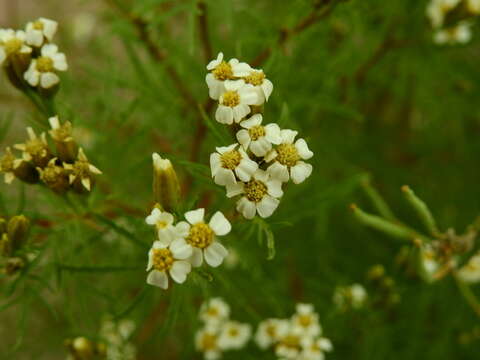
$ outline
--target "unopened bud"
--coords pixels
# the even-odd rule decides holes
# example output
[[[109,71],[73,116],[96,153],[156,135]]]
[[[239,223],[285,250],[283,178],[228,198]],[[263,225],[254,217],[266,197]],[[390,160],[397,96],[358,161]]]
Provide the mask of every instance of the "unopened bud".
[[[177,175],[169,159],[162,159],[159,154],[153,153],[152,157],[153,161],[153,186],[154,200],[160,204],[165,211],[172,211],[177,205],[180,195],[180,186]]]
[[[84,360],[93,359],[95,352],[95,347],[92,341],[84,337],[78,337],[74,339],[65,341],[70,352],[74,359]]]
[[[7,231],[9,239],[12,245],[13,252],[19,250],[26,242],[28,237],[28,233],[30,228],[30,221],[23,215],[19,215],[11,218],[8,223],[7,227]]]
[[[50,137],[51,136],[55,143],[58,158],[63,161],[69,163],[74,162],[77,156],[78,151],[78,147],[72,135],[72,127],[71,122],[67,121],[62,124],[60,124],[58,116],[49,118],[49,122],[52,129],[49,131]]]
[[[4,270],[6,274],[10,276],[15,274],[19,271],[24,268],[25,264],[25,262],[22,258],[18,257],[14,257],[7,259]]]
[[[40,174],[40,178],[43,182],[48,187],[55,192],[59,194],[64,194],[70,187],[68,175],[68,171],[63,167],[56,164],[56,158],[53,158],[44,169],[38,168],[37,169]]]

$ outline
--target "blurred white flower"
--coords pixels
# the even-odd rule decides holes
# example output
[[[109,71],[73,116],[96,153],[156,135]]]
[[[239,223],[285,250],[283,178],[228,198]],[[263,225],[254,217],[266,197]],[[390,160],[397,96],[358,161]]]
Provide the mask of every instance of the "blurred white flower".
[[[26,45],[26,36],[25,32],[21,30],[15,31],[11,29],[0,29],[0,65],[3,65],[4,62],[8,60],[13,56],[17,54],[31,54],[32,48]]]
[[[41,49],[41,56],[32,60],[28,69],[24,75],[25,80],[32,86],[39,86],[45,89],[51,88],[52,87],[59,83],[60,79],[56,73],[59,71],[66,71],[68,68],[65,55],[58,52],[58,47],[54,44],[46,44]]]
[[[333,346],[330,340],[323,337],[317,338],[305,338],[302,343],[302,347],[303,349],[300,358],[302,360],[323,360],[325,356],[324,355],[325,352],[330,352],[333,350]]]
[[[178,239],[167,245],[159,241],[155,241],[149,252],[147,270],[149,273],[147,277],[147,282],[148,284],[157,286],[163,289],[167,289],[169,284],[168,274],[169,274],[176,283],[183,283],[191,270],[191,264],[186,260],[192,255],[192,248],[182,239]]]
[[[130,337],[135,330],[136,326],[132,320],[126,319],[116,322],[106,319],[102,324],[100,332],[100,336],[106,343],[106,360],[136,360],[136,348],[129,340]]]
[[[218,343],[221,349],[225,350],[229,350],[233,349],[237,350],[242,348],[246,345],[249,340],[251,336],[251,327],[249,324],[245,324],[235,321],[226,321],[222,326],[219,334]]]
[[[282,319],[277,319],[273,318],[271,319],[267,319],[261,322],[258,326],[255,336],[255,341],[260,348],[265,349],[275,344],[282,338],[286,335],[289,329],[290,324],[288,320]]]
[[[53,38],[57,31],[58,23],[55,21],[41,17],[35,21],[27,23],[26,28],[26,43],[31,46],[40,47],[44,44],[45,40],[52,42]]]
[[[234,122],[238,123],[247,115],[251,112],[250,105],[256,104],[258,100],[258,97],[254,87],[250,84],[245,84],[244,80],[228,80],[224,82],[225,89],[219,97],[219,104],[215,114],[215,119],[220,123],[231,125]]]
[[[241,122],[240,125],[243,129],[239,130],[236,135],[237,139],[245,150],[251,150],[255,156],[262,157],[266,155],[272,148],[272,144],[278,145],[282,142],[280,127],[274,123],[268,124],[264,126],[262,124],[262,114],[255,114],[248,119]]]
[[[466,2],[467,8],[469,12],[475,15],[479,15],[480,13],[480,0],[466,0]]]
[[[480,282],[480,252],[471,257],[467,263],[463,267],[458,270],[457,275],[459,279],[465,282],[470,283],[475,283]]]
[[[440,45],[449,44],[449,45],[456,44],[463,44],[468,43],[471,39],[472,35],[471,28],[472,24],[469,22],[461,22],[456,25],[449,28],[438,30],[434,35],[434,42]]]
[[[293,332],[291,327],[286,334],[281,338],[275,347],[275,354],[283,359],[295,360],[300,356],[302,349],[302,343],[304,340],[300,334]]]
[[[217,236],[223,236],[227,234],[231,231],[231,224],[219,210],[211,218],[207,225],[204,220],[205,209],[200,208],[185,213],[185,218],[187,222],[183,221],[177,224],[176,228],[178,235],[184,237],[187,243],[193,250],[190,260],[191,264],[195,267],[201,266],[204,258],[207,264],[213,267],[219,266],[228,254],[228,250],[217,240]]]
[[[207,301],[203,303],[200,309],[199,317],[203,321],[209,326],[218,326],[224,322],[227,321],[230,315],[230,308],[228,304],[221,298],[212,298]]]
[[[454,9],[462,0],[431,0],[428,6],[427,5],[426,13],[432,25],[432,27],[437,28],[441,27],[443,25],[445,17],[447,13]]]
[[[252,219],[255,215],[257,213],[264,218],[271,216],[280,203],[279,199],[283,194],[281,183],[278,179],[273,178],[266,172],[264,170],[258,169],[253,175],[250,181],[246,183],[239,182],[232,185],[227,185],[227,197],[242,195],[242,196],[237,202],[237,211],[241,213],[246,219]]]
[[[233,184],[237,182],[236,177],[240,180],[246,182],[250,180],[252,175],[258,168],[258,164],[249,158],[245,151],[241,148],[236,149],[239,144],[233,144],[226,147],[216,147],[217,152],[210,154],[210,163],[212,176],[216,184],[224,186],[229,184]]]
[[[296,313],[292,317],[291,321],[292,325],[292,331],[304,337],[314,337],[320,334],[322,330],[319,322],[319,318],[318,314],[314,310],[313,304],[303,304],[301,303],[296,305]]]
[[[218,328],[206,326],[197,332],[195,338],[195,346],[198,351],[202,352],[206,360],[215,360],[220,358],[222,354],[221,348],[219,347],[218,338]]]
[[[348,286],[340,286],[336,288],[334,293],[333,300],[334,303],[340,310],[344,311],[350,309],[360,309],[365,305],[368,295],[364,287],[360,284],[356,283]]]

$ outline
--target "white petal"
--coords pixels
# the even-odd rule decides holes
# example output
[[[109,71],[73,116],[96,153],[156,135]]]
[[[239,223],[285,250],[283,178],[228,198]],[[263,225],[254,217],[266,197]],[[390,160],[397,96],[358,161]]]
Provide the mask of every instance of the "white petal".
[[[236,206],[237,211],[241,213],[246,219],[252,219],[255,215],[256,211],[256,207],[255,204],[244,197],[242,197],[237,203],[237,208]]]
[[[218,171],[214,178],[214,182],[219,185],[224,186],[229,185],[227,184],[232,184],[236,183],[236,179],[233,171],[222,167]]]
[[[26,43],[33,46],[39,47],[43,44],[44,36],[42,32],[38,30],[30,30],[32,31],[27,31],[26,36]]]
[[[248,149],[250,142],[251,139],[249,134],[248,130],[242,129],[237,132],[236,137],[238,141],[243,147],[244,149]]]
[[[265,128],[266,136],[265,134],[266,139],[272,143],[277,145],[281,143],[282,139],[280,135],[281,131],[279,126],[275,123],[272,123],[265,126]]]
[[[229,198],[236,196],[243,193],[244,187],[243,183],[238,182],[233,184],[228,184],[226,187],[227,192],[226,195]]]
[[[245,128],[248,129],[252,127],[260,125],[262,123],[262,119],[263,119],[261,114],[254,114],[248,119],[244,121],[242,121],[240,125]]]
[[[295,143],[295,147],[297,150],[301,158],[306,160],[310,159],[313,155],[313,152],[309,150],[308,146],[304,139],[298,139]]]
[[[49,19],[42,18],[41,20],[43,24],[43,34],[44,32],[46,38],[50,41],[52,40],[57,30],[58,24],[57,22]]]
[[[213,242],[213,243],[204,250],[204,254],[206,263],[213,267],[217,267],[218,266],[223,262],[224,258],[228,255],[228,251],[223,245],[216,241]]]
[[[276,199],[275,198],[268,195],[265,195],[261,201],[257,204],[257,210],[259,215],[264,218],[268,217],[273,214],[273,213],[280,203],[280,200]]]
[[[225,106],[220,104],[217,109],[215,114],[215,118],[217,122],[229,125],[233,123],[233,112],[232,108]]]
[[[266,162],[270,162],[276,158],[278,154],[276,151],[277,150],[272,149],[274,150],[272,150],[268,153],[265,155],[264,159]]]
[[[269,179],[270,175],[265,171],[261,169],[257,169],[257,170],[253,175],[253,176],[256,180],[263,181],[261,182],[267,183]]]
[[[216,79],[213,74],[209,73],[210,74],[207,74],[205,79],[208,87],[209,89],[209,95],[212,99],[217,100],[218,100],[222,93],[225,92],[224,82]]]
[[[246,86],[244,80],[226,80],[224,83],[225,89],[229,91],[236,91]]]
[[[272,148],[272,146],[270,142],[264,137],[262,137],[255,141],[252,141],[250,145],[250,149],[256,156],[261,157],[265,156]]]
[[[156,208],[154,208],[151,212],[149,216],[147,216],[145,220],[148,225],[155,225],[157,222],[161,214],[161,213],[160,209]]]
[[[239,77],[248,76],[252,69],[251,69],[250,65],[244,62],[240,62],[239,63],[237,59],[232,59],[228,62],[231,64],[234,76]]]
[[[147,266],[146,271],[150,271],[152,269],[153,265],[153,249],[150,249],[148,253],[148,262]]]
[[[177,237],[185,238],[184,237],[188,236],[190,228],[190,224],[184,221],[181,221],[175,225],[175,227],[174,232]]]
[[[219,154],[217,153],[212,153],[210,156],[210,165],[212,177],[217,173],[221,166],[221,158]]]
[[[287,182],[289,179],[289,174],[288,169],[286,165],[283,165],[278,162],[275,162],[267,168],[267,171],[271,177],[272,178],[282,182]]]
[[[231,225],[230,223],[223,214],[222,212],[218,211],[212,216],[212,217],[209,223],[210,228],[213,230],[216,235],[221,236],[228,234],[231,230]]]
[[[42,88],[46,89],[50,88],[55,85],[59,83],[60,79],[59,78],[55,73],[49,72],[48,73],[44,73],[40,75],[40,84]]]
[[[298,132],[293,130],[287,129],[282,129],[281,132],[282,142],[285,143],[289,144],[293,143],[295,138],[298,133]]]
[[[153,270],[148,274],[147,279],[147,283],[151,285],[157,286],[163,289],[167,289],[168,287],[168,277],[165,272],[161,272],[157,270]]]
[[[193,225],[197,223],[203,222],[204,215],[205,211],[204,208],[200,208],[195,210],[189,211],[186,214],[185,212],[185,217],[188,222]]]
[[[191,265],[189,262],[185,261],[176,261],[172,266],[169,273],[174,281],[180,284],[184,282],[185,281],[188,274],[191,270]]]
[[[271,81],[265,78],[261,86],[263,92],[266,100],[267,102],[273,90],[273,85]]]
[[[240,103],[240,104],[236,106],[232,109],[233,113],[233,117],[236,123],[240,122],[245,116],[249,114],[251,110],[249,106],[245,104]]]
[[[240,102],[249,105],[253,105],[257,104],[258,100],[258,96],[256,92],[254,87],[249,84],[244,87],[244,88],[240,89],[238,93],[239,93],[241,99]]]
[[[193,251],[191,246],[183,239],[178,239],[176,240],[175,240],[171,243],[169,248],[173,255],[175,259],[178,259],[183,260],[189,258],[192,254]]]
[[[278,198],[283,196],[282,185],[282,184],[279,180],[271,179],[271,180],[267,182],[268,192],[268,194],[274,197],[276,197]]]
[[[66,71],[68,68],[68,66],[65,55],[62,53],[56,53],[52,58],[54,62],[54,68],[60,71]]]
[[[312,171],[312,165],[308,164],[304,162],[300,161],[295,166],[291,168],[291,175],[292,181],[296,184],[298,184],[302,182],[311,175]]]
[[[247,158],[243,158],[235,170],[235,172],[239,178],[241,180],[244,182],[248,182],[251,178],[253,174],[258,168],[258,164],[255,162]]]
[[[192,256],[190,257],[189,261],[193,267],[199,267],[202,265],[203,261],[203,252],[201,249],[197,248],[193,248]]]
[[[219,64],[223,61],[223,53],[221,52],[219,52],[216,59],[209,62],[209,64],[207,66],[207,70],[213,70]]]
[[[47,44],[42,47],[41,52],[42,56],[49,57],[53,57],[58,51],[58,49],[57,45],[53,44]]]
[[[223,153],[228,152],[233,150],[239,145],[235,143],[228,146],[222,147],[216,147],[216,151],[221,154],[225,154]]]

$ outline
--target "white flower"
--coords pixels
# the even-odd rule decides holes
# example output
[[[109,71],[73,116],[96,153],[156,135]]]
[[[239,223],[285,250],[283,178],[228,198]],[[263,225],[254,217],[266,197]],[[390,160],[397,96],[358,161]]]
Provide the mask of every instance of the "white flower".
[[[303,338],[298,334],[290,330],[281,338],[275,348],[275,354],[283,359],[287,359],[296,360],[300,354],[302,350],[302,344]]]
[[[278,206],[280,201],[279,199],[283,194],[280,181],[271,177],[265,170],[258,169],[253,175],[251,180],[246,183],[239,182],[232,185],[227,185],[227,197],[231,197],[239,195],[243,195],[237,202],[237,209],[246,219],[252,219],[257,212],[263,218],[270,217]]]
[[[231,125],[235,121],[236,123],[240,122],[243,118],[251,112],[250,105],[256,104],[258,100],[258,97],[254,87],[250,84],[245,84],[244,80],[228,80],[224,82],[225,91],[222,92],[219,98],[219,104],[215,114],[215,119],[220,123]]]
[[[324,360],[324,352],[329,352],[333,350],[333,346],[330,340],[326,338],[321,337],[319,338],[307,338],[303,339],[302,344],[303,350],[300,356],[301,360]]]
[[[181,239],[177,239],[168,246],[159,241],[155,241],[148,255],[149,259],[148,260],[147,271],[150,271],[147,278],[147,283],[167,290],[169,281],[168,273],[176,283],[182,283],[185,281],[188,274],[191,270],[191,264],[186,260],[192,255],[192,248],[186,244],[185,240]]]
[[[199,315],[200,319],[210,326],[217,326],[225,321],[229,318],[230,314],[230,308],[228,304],[224,300],[220,298],[213,298],[202,304]]]
[[[59,53],[57,45],[51,44],[46,44],[41,49],[41,56],[31,61],[30,66],[24,75],[25,80],[33,87],[40,85],[40,87],[47,89],[59,83],[60,79],[56,73],[58,71],[66,71],[68,67],[64,53]]]
[[[228,254],[227,250],[221,243],[217,241],[216,236],[222,236],[228,234],[231,229],[230,223],[219,210],[211,218],[207,225],[204,221],[204,214],[205,210],[202,208],[185,213],[185,217],[188,222],[179,222],[176,227],[179,235],[184,237],[186,241],[193,249],[192,257],[189,259],[194,267],[201,266],[204,257],[207,264],[213,267],[218,267],[223,261]]]
[[[33,22],[27,23],[26,28],[26,43],[31,46],[40,47],[44,44],[45,39],[51,42],[57,30],[58,24],[56,21],[51,20],[44,18],[40,18]]]
[[[147,216],[145,220],[148,225],[156,226],[157,231],[159,240],[166,245],[168,245],[174,240],[175,236],[175,228],[173,225],[174,219],[173,215],[167,212],[162,212],[159,208],[154,208],[149,216]]]
[[[447,13],[454,9],[462,0],[432,0],[427,7],[426,12],[427,16],[430,20],[432,27],[437,28],[442,27],[445,17]]]
[[[436,272],[440,269],[441,265],[437,259],[436,254],[431,245],[432,244],[426,244],[421,247],[419,255],[420,257],[420,261],[421,269],[424,275],[428,279],[433,279]]]
[[[226,147],[216,147],[217,152],[211,154],[210,159],[211,172],[216,184],[224,186],[229,184],[233,184],[237,182],[236,177],[242,181],[246,182],[250,180],[253,173],[258,169],[258,165],[255,161],[251,160],[242,148],[236,149],[239,144],[233,144]]]
[[[218,343],[218,329],[207,326],[198,331],[195,336],[195,346],[197,350],[203,353],[206,360],[215,360],[220,358],[222,353]]]
[[[248,75],[251,70],[250,66],[246,63],[241,63],[236,59],[229,60],[228,63],[223,60],[223,54],[221,51],[215,60],[212,60],[207,66],[207,70],[212,72],[206,75],[206,80],[209,90],[209,94],[212,99],[218,100],[220,96],[225,90],[224,82],[227,80],[231,80]]]
[[[246,150],[250,149],[254,155],[261,157],[265,156],[272,148],[272,144],[278,145],[282,141],[280,128],[277,124],[273,123],[263,126],[262,123],[262,114],[255,114],[248,119],[241,122],[240,125],[244,129],[239,130],[236,135],[238,141],[243,147]]]
[[[469,11],[471,13],[475,15],[479,15],[480,13],[480,0],[466,0],[466,4]]]
[[[296,314],[293,315],[291,320],[292,324],[292,331],[304,337],[314,337],[320,335],[322,330],[318,318],[318,314],[314,312],[314,307],[310,304],[297,304],[296,309]]]
[[[349,286],[345,286],[337,287],[334,294],[333,299],[336,306],[341,310],[346,310],[349,308],[355,309],[359,309],[363,307],[367,299],[368,295],[364,287],[360,284],[355,283]]]
[[[480,252],[471,257],[467,263],[457,272],[459,279],[465,282],[470,283],[476,283],[480,281]]]
[[[16,31],[9,29],[3,29],[0,32],[0,65],[1,65],[12,56],[16,54],[30,54],[32,51],[31,47],[27,46],[25,43],[25,32],[20,30]]]
[[[434,42],[440,45],[447,44],[464,44],[469,42],[472,36],[471,28],[472,24],[468,22],[460,22],[460,23],[452,27],[446,29],[438,30],[434,35]]]
[[[251,69],[250,73],[246,76],[242,77],[245,83],[253,85],[257,93],[258,99],[256,105],[262,105],[266,100],[267,102],[273,90],[273,85],[271,81],[267,79],[262,69]]]
[[[313,166],[301,160],[308,160],[313,156],[313,152],[310,151],[304,139],[298,139],[294,144],[294,140],[298,132],[296,131],[286,129],[281,131],[281,143],[276,148],[266,155],[265,160],[268,162],[274,161],[273,164],[268,167],[267,171],[272,177],[286,183],[291,178],[294,183],[298,184],[302,182],[311,175]]]
[[[289,321],[284,319],[273,319],[275,318],[262,321],[258,326],[255,336],[255,341],[260,348],[265,349],[275,344],[288,333],[289,329]]]
[[[219,336],[218,341],[219,347],[224,350],[239,349],[243,348],[249,340],[251,336],[251,326],[248,324],[244,324],[234,321],[228,321],[222,325]]]

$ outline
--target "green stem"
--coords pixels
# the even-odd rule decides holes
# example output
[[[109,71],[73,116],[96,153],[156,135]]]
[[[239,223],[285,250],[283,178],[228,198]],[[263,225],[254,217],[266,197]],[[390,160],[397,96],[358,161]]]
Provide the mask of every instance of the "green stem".
[[[361,184],[363,189],[365,193],[376,209],[379,213],[381,215],[386,219],[392,221],[396,221],[396,218],[392,211],[386,202],[377,190],[372,186],[370,181],[370,177],[367,175]]]
[[[476,314],[476,315],[480,317],[480,302],[476,296],[473,292],[468,284],[463,281],[454,273],[454,277],[461,294],[472,309]]]
[[[406,199],[412,207],[422,222],[426,229],[432,237],[438,237],[439,233],[435,220],[431,212],[425,202],[416,196],[416,195],[407,185],[403,185],[401,189]]]

